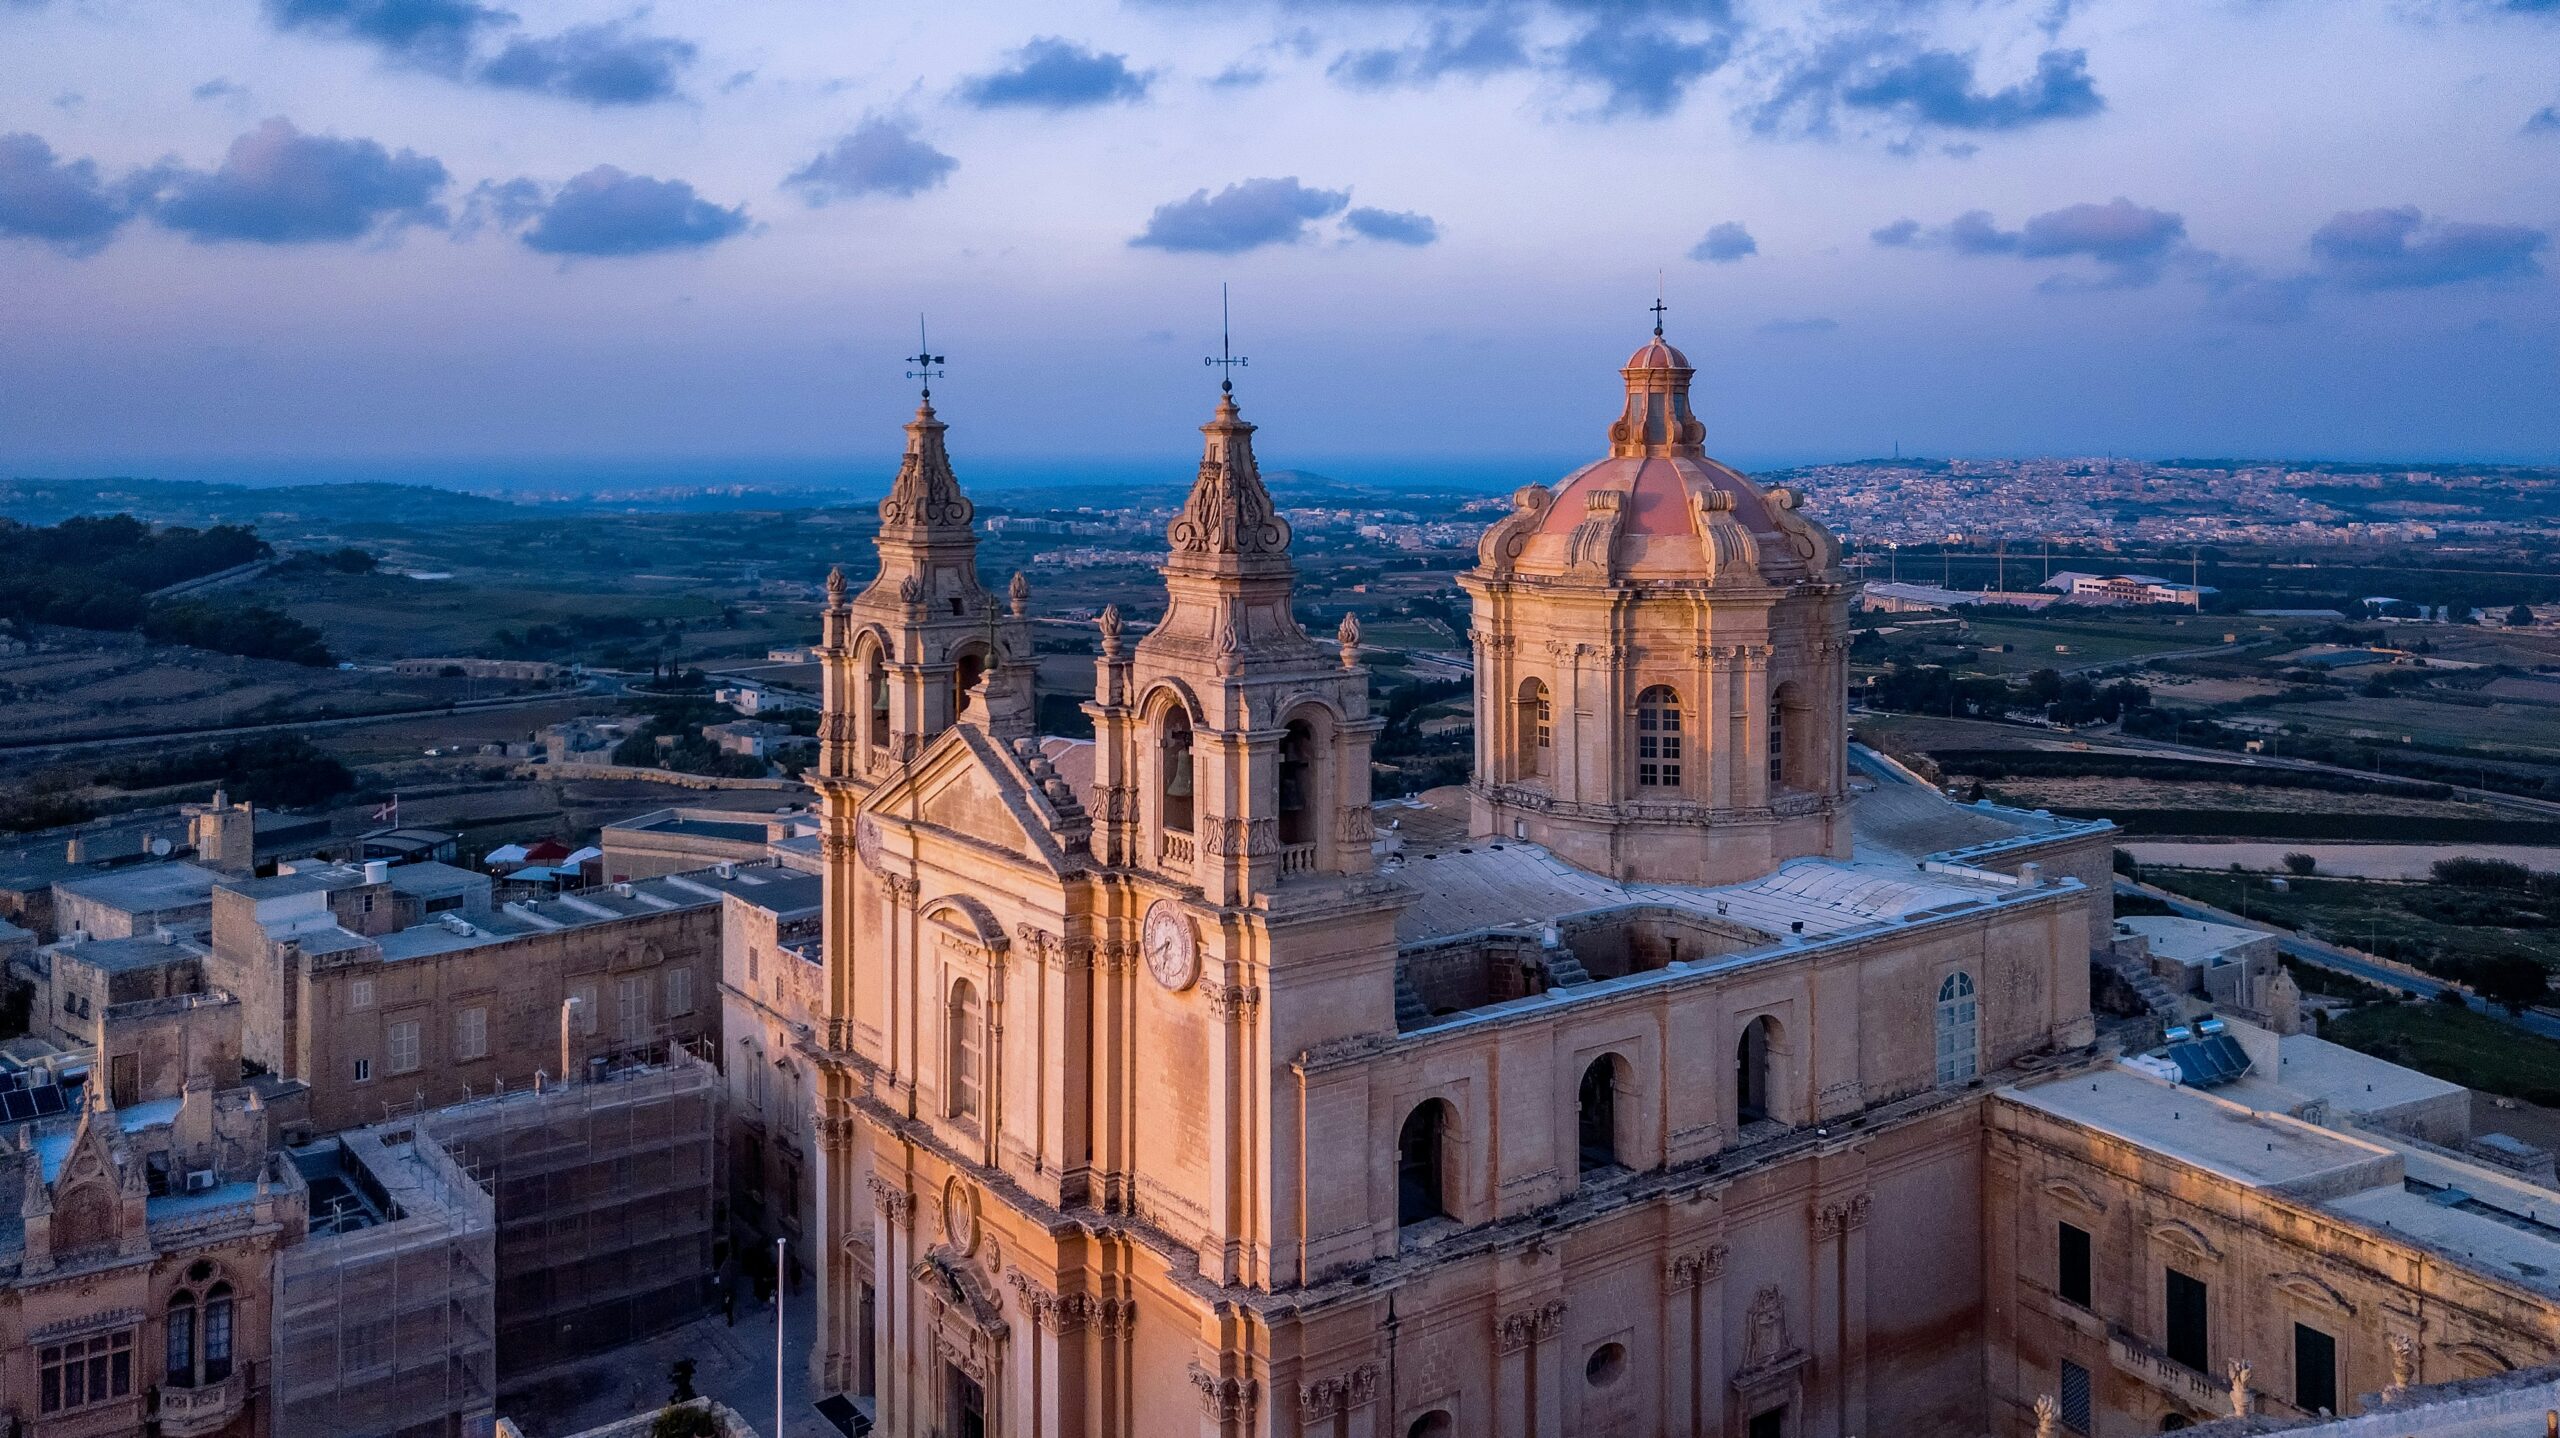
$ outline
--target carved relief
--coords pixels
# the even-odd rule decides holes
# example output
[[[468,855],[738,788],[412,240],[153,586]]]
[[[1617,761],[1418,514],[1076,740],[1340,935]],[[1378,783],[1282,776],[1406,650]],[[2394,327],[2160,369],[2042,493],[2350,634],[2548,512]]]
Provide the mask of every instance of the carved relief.
[[[875,1174],[866,1179],[877,1211],[895,1225],[904,1226],[912,1211],[914,1199],[904,1188]]]
[[[1729,1246],[1720,1242],[1675,1254],[1666,1261],[1664,1268],[1664,1283],[1666,1291],[1681,1291],[1719,1280],[1723,1274],[1730,1252]]]
[[[1299,1395],[1303,1421],[1314,1421],[1364,1405],[1374,1400],[1380,1385],[1381,1374],[1377,1364],[1365,1363],[1343,1373],[1300,1384]]]
[[[1240,1015],[1249,1016],[1258,1005],[1261,997],[1258,987],[1239,985],[1207,985],[1204,991],[1213,1012],[1221,1019],[1232,1019]]]
[[[1533,1343],[1552,1339],[1560,1330],[1562,1319],[1569,1306],[1563,1299],[1555,1299],[1537,1307],[1519,1309],[1496,1318],[1495,1333],[1498,1351],[1506,1354],[1517,1351]]]
[[[1790,1342],[1784,1294],[1775,1284],[1764,1286],[1757,1291],[1746,1312],[1746,1369],[1756,1369],[1775,1364],[1790,1356],[1793,1350]]]
[[[1222,1377],[1195,1363],[1189,1367],[1189,1378],[1201,1397],[1203,1415],[1220,1424],[1249,1422],[1258,1402],[1259,1382],[1249,1377]]]

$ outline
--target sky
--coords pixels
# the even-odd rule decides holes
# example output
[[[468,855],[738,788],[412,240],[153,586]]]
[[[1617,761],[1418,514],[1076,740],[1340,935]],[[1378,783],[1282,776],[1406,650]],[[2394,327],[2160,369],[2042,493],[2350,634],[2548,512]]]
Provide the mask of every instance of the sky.
[[[1658,292],[1670,337],[1692,357],[1711,452],[1752,465],[1913,453],[2560,460],[2560,0],[1415,0],[1148,0],[898,6],[823,0],[0,0],[0,473],[208,475],[592,464],[713,478],[765,466],[872,471],[895,461],[923,315],[955,456],[1015,475],[1192,456],[1216,389],[1221,285],[1231,290],[1237,386],[1266,463],[1381,473],[1525,472],[1595,454]]]

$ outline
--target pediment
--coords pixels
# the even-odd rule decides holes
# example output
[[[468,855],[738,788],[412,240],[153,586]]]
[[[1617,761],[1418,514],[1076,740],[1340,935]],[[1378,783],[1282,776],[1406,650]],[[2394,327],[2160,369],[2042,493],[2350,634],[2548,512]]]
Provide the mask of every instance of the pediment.
[[[2168,1219],[2154,1224],[2148,1231],[2155,1241],[2170,1247],[2184,1250],[2198,1257],[2217,1260],[2223,1256],[2221,1251],[2201,1230],[2180,1220]]]
[[[965,723],[944,731],[918,756],[865,800],[864,808],[881,826],[911,825],[921,838],[937,831],[965,840],[976,847],[997,849],[1055,874],[1073,868],[1065,838],[1080,844],[1088,826],[1079,809],[1070,824],[1034,789],[1031,772],[982,731]]]
[[[2356,1306],[2335,1288],[2314,1274],[2297,1271],[2278,1275],[2270,1280],[2273,1286],[2300,1299],[2352,1316],[2357,1312]]]

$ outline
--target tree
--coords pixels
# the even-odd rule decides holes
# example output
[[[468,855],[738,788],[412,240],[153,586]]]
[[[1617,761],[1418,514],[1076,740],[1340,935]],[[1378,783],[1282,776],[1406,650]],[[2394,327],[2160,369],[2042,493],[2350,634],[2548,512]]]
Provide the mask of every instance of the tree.
[[[670,1366],[669,1374],[672,1390],[669,1404],[680,1404],[692,1401],[697,1397],[694,1382],[696,1363],[692,1358],[680,1358]]]
[[[2530,627],[2535,621],[2533,612],[2526,604],[2518,603],[2509,611],[2505,622],[2510,627]]]
[[[2516,955],[2493,955],[2478,960],[2469,966],[2469,979],[2476,992],[2485,999],[2502,1005],[2512,1014],[2521,1013],[2522,1009],[2542,999],[2548,992],[2548,975],[2538,962]]]
[[[2317,860],[2313,855],[2299,852],[2287,852],[2282,859],[2283,865],[2293,875],[2303,877],[2311,876],[2317,869]]]

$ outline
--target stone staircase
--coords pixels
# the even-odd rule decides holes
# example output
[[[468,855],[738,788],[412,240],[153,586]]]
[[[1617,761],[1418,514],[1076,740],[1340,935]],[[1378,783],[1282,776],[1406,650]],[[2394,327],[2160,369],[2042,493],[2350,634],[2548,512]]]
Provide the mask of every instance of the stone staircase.
[[[1428,1024],[1433,1015],[1408,978],[1399,970],[1395,983],[1395,1019],[1398,1032],[1409,1032]]]

